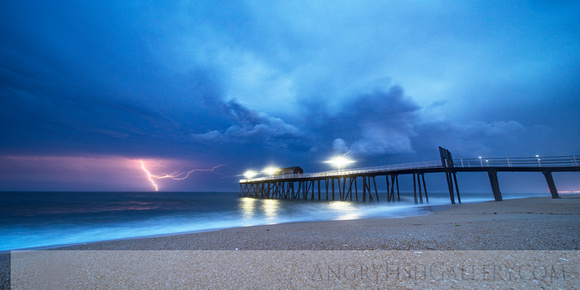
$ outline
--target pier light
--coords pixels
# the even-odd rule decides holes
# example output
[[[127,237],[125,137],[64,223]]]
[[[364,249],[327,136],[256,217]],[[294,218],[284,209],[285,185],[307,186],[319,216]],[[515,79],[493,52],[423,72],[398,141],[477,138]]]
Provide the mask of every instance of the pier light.
[[[344,156],[337,156],[325,162],[331,164],[341,170],[348,165],[355,162],[354,160],[351,160]]]
[[[480,155],[479,158],[481,167],[483,167],[482,158]]]
[[[271,177],[278,171],[280,170],[279,168],[271,166],[267,167],[262,171],[267,174]]]
[[[254,171],[250,170],[246,171],[243,175],[248,179],[251,179],[257,175],[258,173]]]

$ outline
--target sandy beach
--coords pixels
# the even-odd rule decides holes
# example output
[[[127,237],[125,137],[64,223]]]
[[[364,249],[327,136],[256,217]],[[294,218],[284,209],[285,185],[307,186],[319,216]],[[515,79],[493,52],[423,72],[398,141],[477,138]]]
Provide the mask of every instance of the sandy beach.
[[[86,250],[242,250],[419,250],[437,251],[454,250],[527,250],[574,251],[580,249],[580,195],[563,195],[561,199],[553,199],[549,196],[478,203],[430,207],[431,215],[392,219],[372,219],[281,224],[225,229],[216,231],[169,236],[109,241],[62,247],[57,250],[77,251]],[[2,281],[6,287],[9,265],[6,255],[2,256]]]

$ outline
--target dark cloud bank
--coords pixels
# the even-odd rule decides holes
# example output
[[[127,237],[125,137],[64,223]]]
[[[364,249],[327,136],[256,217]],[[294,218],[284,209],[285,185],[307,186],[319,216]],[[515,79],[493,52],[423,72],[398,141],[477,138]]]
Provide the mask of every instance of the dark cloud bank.
[[[444,118],[433,119],[427,116],[429,108],[422,108],[411,98],[405,95],[402,86],[393,86],[387,90],[376,89],[371,92],[361,94],[344,103],[339,109],[332,112],[322,104],[316,102],[304,104],[301,110],[305,113],[297,118],[286,120],[257,111],[242,105],[234,100],[217,103],[223,114],[228,117],[230,123],[222,128],[192,135],[193,140],[210,144],[218,144],[225,147],[242,146],[257,146],[261,156],[265,150],[284,159],[285,155],[304,156],[307,162],[315,163],[334,154],[348,154],[361,160],[365,165],[377,165],[389,163],[390,159],[415,161],[424,158],[436,159],[437,146],[449,146],[459,153],[471,158],[476,154],[489,153],[493,150],[485,143],[498,143],[507,144],[522,136],[531,135],[521,123],[512,120],[491,122],[474,121],[460,124]]]

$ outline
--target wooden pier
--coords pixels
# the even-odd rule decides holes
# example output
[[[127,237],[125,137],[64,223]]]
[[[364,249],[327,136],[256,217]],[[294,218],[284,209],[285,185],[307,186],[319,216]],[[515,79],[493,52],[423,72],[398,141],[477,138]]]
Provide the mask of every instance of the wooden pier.
[[[429,198],[424,174],[435,173],[445,173],[451,204],[461,203],[461,197],[458,184],[457,173],[464,172],[487,172],[495,201],[503,200],[497,175],[498,172],[539,172],[543,173],[553,198],[560,198],[551,172],[580,172],[580,167],[575,155],[570,156],[501,158],[453,159],[451,153],[446,149],[439,147],[440,160],[434,161],[383,166],[345,170],[337,170],[317,173],[274,175],[267,177],[240,180],[240,196],[260,198],[279,199],[294,199],[328,201],[357,201],[368,202],[379,201],[380,197],[377,185],[377,178],[384,178],[386,182],[386,201],[391,202],[401,200],[399,185],[399,175],[412,175],[413,185],[413,197],[415,204],[429,203]]]

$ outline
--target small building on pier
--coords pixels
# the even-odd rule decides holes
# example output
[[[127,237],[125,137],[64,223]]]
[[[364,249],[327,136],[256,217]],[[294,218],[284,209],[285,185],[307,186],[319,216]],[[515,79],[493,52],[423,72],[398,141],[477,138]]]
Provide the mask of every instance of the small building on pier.
[[[302,174],[304,173],[303,169],[299,166],[294,166],[296,167],[290,167],[282,168],[275,172],[275,175],[289,175]]]

